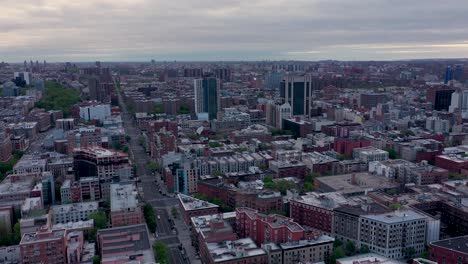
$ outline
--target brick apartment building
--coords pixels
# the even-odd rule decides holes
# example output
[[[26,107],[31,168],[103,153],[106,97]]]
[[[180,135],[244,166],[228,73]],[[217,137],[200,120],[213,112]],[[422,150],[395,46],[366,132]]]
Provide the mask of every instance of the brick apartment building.
[[[252,238],[257,244],[262,244],[271,242],[276,243],[282,243],[294,241],[315,237],[318,234],[309,234],[305,232],[304,228],[290,218],[283,216],[274,214],[268,215],[261,214],[257,211],[249,208],[236,208],[236,226],[238,235],[243,238],[248,237]]]
[[[429,249],[430,253],[429,254],[431,260],[440,263],[468,263],[468,236],[461,236],[433,242],[430,244]]]

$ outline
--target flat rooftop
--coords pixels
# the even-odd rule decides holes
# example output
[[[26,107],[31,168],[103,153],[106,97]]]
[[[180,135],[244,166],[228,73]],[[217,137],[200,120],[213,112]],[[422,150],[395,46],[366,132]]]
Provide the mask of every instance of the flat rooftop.
[[[34,243],[39,241],[44,242],[51,241],[63,238],[65,234],[66,230],[54,230],[52,231],[40,232],[36,233],[32,233],[24,234],[20,243],[20,245],[31,243]]]
[[[392,182],[388,179],[382,176],[378,176],[372,175],[367,172],[360,173],[356,173],[340,175],[332,176],[319,177],[314,180],[318,181],[335,191],[339,191],[344,194],[358,192],[366,190],[372,190],[390,188],[397,187],[397,184]]]
[[[298,248],[302,247],[315,245],[327,243],[333,243],[335,239],[332,237],[325,235],[321,235],[319,236],[311,239],[307,239],[296,241],[288,242],[279,244],[279,248],[280,247],[284,250],[295,248]]]
[[[51,211],[56,214],[56,213],[60,213],[62,214],[71,212],[76,211],[81,211],[98,210],[98,202],[82,202],[80,203],[67,204],[61,205],[57,205],[51,206]]]
[[[94,227],[94,221],[95,220],[91,219],[90,220],[74,222],[70,222],[62,224],[61,223],[55,224],[52,226],[52,230],[72,229],[90,229]]]
[[[401,210],[403,211],[398,211],[381,214],[365,215],[364,215],[360,217],[364,218],[384,223],[389,224],[418,220],[419,219],[426,219],[426,216],[423,215],[411,210]]]
[[[403,264],[407,262],[401,262],[397,260],[390,259],[374,253],[370,253],[366,254],[362,254],[338,259],[339,263],[344,264]]]
[[[137,193],[138,193],[136,188],[134,184],[110,184],[111,207],[111,211],[119,211],[123,210],[127,208],[136,208],[138,205]]]
[[[460,252],[464,254],[468,254],[468,236],[463,236],[459,237],[451,238],[447,239],[433,242],[430,244],[437,246]]]
[[[100,246],[102,258],[102,261],[106,261],[124,259],[130,259],[130,257],[139,254],[144,254],[145,263],[150,263],[154,262],[154,257],[152,253],[152,249],[146,224],[137,225],[118,227],[98,230],[97,234]]]
[[[219,206],[215,204],[213,204],[203,200],[197,199],[188,195],[178,194],[178,198],[184,209],[184,211],[198,210],[203,209],[214,208],[218,208]]]
[[[250,238],[244,238],[233,241],[224,241],[216,243],[207,243],[207,247],[210,254],[215,263],[228,261],[237,259],[241,259],[247,257],[252,257],[257,256],[266,255],[266,251],[260,248],[258,248],[254,241]]]
[[[322,193],[310,192],[305,195],[299,197],[295,200],[302,203],[331,210],[341,205],[348,204],[354,204],[352,200],[348,199],[338,192]]]

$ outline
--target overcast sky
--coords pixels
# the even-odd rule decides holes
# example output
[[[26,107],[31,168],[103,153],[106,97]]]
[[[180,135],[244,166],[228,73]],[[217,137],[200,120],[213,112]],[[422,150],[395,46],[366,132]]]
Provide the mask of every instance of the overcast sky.
[[[468,0],[0,0],[0,61],[21,62],[25,60],[70,61],[123,61],[176,60],[254,60],[273,59],[316,60],[327,59],[350,60],[385,60],[423,58],[441,58],[468,57]]]

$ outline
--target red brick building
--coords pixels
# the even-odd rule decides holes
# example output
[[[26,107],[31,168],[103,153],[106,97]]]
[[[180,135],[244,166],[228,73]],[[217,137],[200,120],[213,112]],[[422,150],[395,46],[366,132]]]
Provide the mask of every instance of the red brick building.
[[[434,242],[431,243],[429,247],[430,256],[430,260],[435,261],[438,263],[468,263],[468,236],[462,236],[460,237],[451,238]]]
[[[279,211],[283,209],[283,203],[281,194],[278,192],[274,192],[262,190],[252,191],[254,190],[244,190],[227,186],[217,179],[209,179],[211,180],[199,181],[198,184],[198,193],[205,195],[211,198],[217,198],[224,202],[223,203],[232,208],[245,207],[251,208],[260,212],[265,213],[272,211]]]
[[[60,264],[67,263],[66,257],[67,253],[66,248],[66,238],[65,240],[66,230],[55,230],[53,231],[47,231],[35,233],[24,234],[20,242],[21,262],[25,264],[37,263]]]
[[[236,208],[236,226],[239,237],[243,238],[250,237],[258,244],[262,244],[270,242],[277,243],[281,243],[297,241],[311,237],[311,235],[306,234],[306,233],[302,226],[295,222],[290,218],[283,216],[274,214],[268,215],[261,214],[257,211],[249,208],[241,207],[243,208]]]
[[[138,202],[137,195],[136,187],[132,184],[111,184],[111,209],[110,213],[111,223],[113,227],[132,225],[135,225],[143,223],[143,214],[142,209]]]
[[[329,208],[320,203],[320,198],[316,199],[312,199],[312,197],[303,196],[299,199],[295,199],[290,201],[290,217],[299,224],[304,225],[324,231],[330,233],[332,232],[333,220],[333,207]]]
[[[339,153],[351,157],[354,148],[359,148],[371,146],[371,142],[367,140],[356,138],[336,138],[334,142],[334,150]]]
[[[454,173],[466,173],[466,170],[468,170],[468,159],[460,156],[452,155],[441,155],[435,157],[435,166],[446,169],[447,170]]]
[[[275,171],[275,178],[296,177],[300,179],[304,179],[307,174],[311,172],[310,171],[304,163],[296,160],[288,161],[273,160],[269,162],[269,167],[274,173]]]

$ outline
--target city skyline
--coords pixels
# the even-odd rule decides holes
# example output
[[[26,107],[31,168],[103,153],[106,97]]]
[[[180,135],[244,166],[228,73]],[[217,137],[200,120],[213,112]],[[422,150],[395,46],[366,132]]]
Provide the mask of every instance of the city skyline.
[[[396,60],[438,58],[464,58],[468,52],[468,39],[463,34],[468,21],[464,14],[468,7],[468,3],[464,1],[453,1],[449,4],[439,1],[358,1],[335,0],[331,1],[205,1],[201,3],[185,0],[167,2],[142,0],[108,1],[84,1],[75,3],[59,0],[30,1],[26,0],[11,1],[5,0],[4,11],[0,18],[0,60],[11,62],[21,62],[35,57],[51,61],[146,61],[153,59],[160,61],[168,60],[203,61],[304,60]]]

